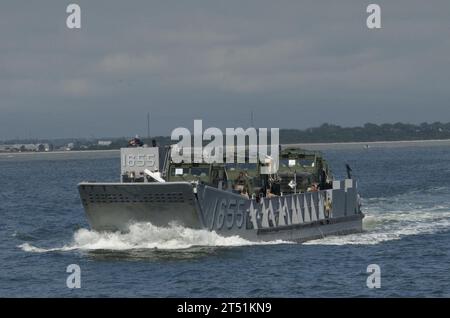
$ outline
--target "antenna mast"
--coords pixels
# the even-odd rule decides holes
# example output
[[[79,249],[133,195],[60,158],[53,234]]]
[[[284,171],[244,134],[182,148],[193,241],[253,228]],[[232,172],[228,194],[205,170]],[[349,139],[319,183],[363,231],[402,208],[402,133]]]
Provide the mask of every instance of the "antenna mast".
[[[150,138],[150,114],[148,111],[147,116],[147,137]]]

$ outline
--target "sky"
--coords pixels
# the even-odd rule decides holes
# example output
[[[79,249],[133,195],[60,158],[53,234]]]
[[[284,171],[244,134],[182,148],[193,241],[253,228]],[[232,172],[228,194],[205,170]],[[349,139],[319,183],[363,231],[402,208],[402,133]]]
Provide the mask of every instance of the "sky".
[[[147,135],[147,113],[150,112],[150,131],[152,135],[170,135],[175,127],[185,127],[193,131],[193,119],[202,119],[204,128],[249,127],[252,110],[255,127],[306,129],[326,122],[346,126],[357,126],[365,123],[450,121],[450,0],[332,1],[270,0],[184,0],[138,1],[96,0],[48,1],[5,0],[0,3],[0,140],[15,138],[98,137]],[[71,2],[81,6],[81,29],[68,29],[66,8]],[[381,6],[381,29],[368,29],[366,8],[372,2]]]

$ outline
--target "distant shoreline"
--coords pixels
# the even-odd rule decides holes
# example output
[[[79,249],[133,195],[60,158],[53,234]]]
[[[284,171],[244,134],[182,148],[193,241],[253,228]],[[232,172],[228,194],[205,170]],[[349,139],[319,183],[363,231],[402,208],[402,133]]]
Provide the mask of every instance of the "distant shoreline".
[[[118,149],[106,149],[104,150],[84,150],[64,151],[59,151],[39,152],[32,152],[34,151],[26,152],[0,152],[0,156],[23,155],[36,155],[38,154],[45,155],[58,154],[56,155],[65,154],[69,154],[90,153],[100,153],[117,152],[120,150]]]
[[[450,139],[436,139],[434,140],[414,140],[392,141],[353,142],[341,142],[319,143],[306,143],[282,144],[283,148],[292,147],[299,147],[312,150],[343,149],[354,149],[373,148],[389,148],[415,146],[450,146]],[[39,152],[4,152],[0,153],[0,158],[8,158],[28,156],[38,156],[43,157],[47,156],[72,157],[79,157],[80,155],[97,154],[111,155],[119,153],[119,149],[106,149],[104,150],[87,150],[65,151]]]
[[[341,142],[319,143],[303,143],[287,144],[283,144],[284,147],[289,146],[295,146],[313,150],[338,149],[355,149],[366,148],[367,145],[369,149],[372,148],[389,148],[402,147],[425,146],[443,146],[450,145],[450,139],[435,139],[433,140],[413,140],[391,141],[352,142]]]
[[[366,142],[362,141],[352,142],[333,142],[313,143],[296,143],[299,144],[303,144],[308,145],[306,144],[319,145],[325,145],[346,144],[359,144],[363,145],[368,144],[379,144],[400,143],[418,143],[433,142],[437,142],[450,143],[450,139],[431,139],[429,140],[410,140],[390,141],[371,141]],[[295,144],[285,144],[288,145],[297,145]]]

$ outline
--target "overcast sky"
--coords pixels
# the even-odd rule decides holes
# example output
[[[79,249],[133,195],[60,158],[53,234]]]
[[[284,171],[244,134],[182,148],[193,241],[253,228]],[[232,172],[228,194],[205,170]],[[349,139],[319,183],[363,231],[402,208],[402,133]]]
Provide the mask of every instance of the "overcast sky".
[[[0,3],[0,139],[35,137],[86,137],[146,135],[146,113],[151,112],[151,134],[169,135],[174,128],[180,126],[192,129],[194,119],[203,119],[205,127],[249,127],[252,108],[256,127],[305,128],[328,122],[348,126],[360,125],[366,122],[397,122],[450,121],[450,1],[397,0],[385,1],[217,0],[105,1],[43,1],[5,0]],[[382,30],[369,30],[366,26],[366,6],[371,3],[379,3],[382,9]],[[71,30],[66,27],[66,8],[69,3],[80,4],[82,12],[82,30]]]

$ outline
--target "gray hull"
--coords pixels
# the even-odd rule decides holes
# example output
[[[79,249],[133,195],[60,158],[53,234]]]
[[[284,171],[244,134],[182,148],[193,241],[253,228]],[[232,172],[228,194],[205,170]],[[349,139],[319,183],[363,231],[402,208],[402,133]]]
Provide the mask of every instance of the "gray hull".
[[[168,226],[171,222],[175,221],[187,227],[198,229],[203,228],[199,219],[197,203],[190,184],[186,183],[168,183],[164,184],[154,183],[83,183],[79,185],[79,191],[86,214],[91,227],[96,230],[101,231],[126,231],[130,222],[150,222],[157,226]]]
[[[344,217],[336,219],[324,220],[309,223],[308,224],[282,227],[277,229],[262,229],[258,231],[257,236],[260,240],[267,241],[281,240],[301,242],[310,240],[319,239],[332,235],[343,235],[362,232],[362,224],[363,214],[359,214],[352,217]]]
[[[341,182],[336,189],[311,193],[295,194],[263,199],[259,202],[247,199],[237,194],[202,185],[197,186],[195,193],[191,184],[186,182],[170,182],[168,183],[81,183],[78,187],[84,208],[91,228],[98,231],[127,231],[129,225],[134,222],[149,222],[157,226],[167,226],[174,223],[190,228],[214,231],[224,236],[236,235],[252,241],[271,241],[276,240],[303,241],[320,238],[329,235],[336,235],[361,232],[363,215],[357,206],[356,183]],[[331,209],[326,210],[326,198],[333,198],[333,203]]]

